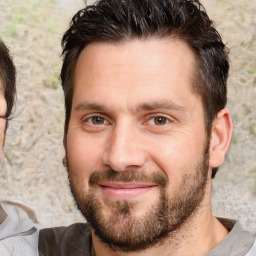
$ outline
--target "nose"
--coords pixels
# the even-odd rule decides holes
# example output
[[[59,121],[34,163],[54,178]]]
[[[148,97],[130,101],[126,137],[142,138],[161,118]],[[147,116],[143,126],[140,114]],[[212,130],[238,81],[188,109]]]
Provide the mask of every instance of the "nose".
[[[142,135],[136,128],[126,125],[120,125],[115,127],[108,138],[106,142],[106,146],[103,157],[104,165],[116,171],[123,171],[131,169],[136,169],[140,168],[145,164],[147,155],[145,150],[143,147],[142,139]]]

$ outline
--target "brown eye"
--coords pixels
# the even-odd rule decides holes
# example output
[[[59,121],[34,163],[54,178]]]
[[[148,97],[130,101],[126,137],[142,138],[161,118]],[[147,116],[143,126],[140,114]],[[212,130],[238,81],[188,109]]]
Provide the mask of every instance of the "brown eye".
[[[107,122],[106,121],[104,118],[103,118],[99,116],[95,116],[90,118],[89,117],[88,122],[94,125],[101,125]]]
[[[154,124],[157,125],[165,125],[167,122],[167,118],[163,117],[155,117],[154,120]]]

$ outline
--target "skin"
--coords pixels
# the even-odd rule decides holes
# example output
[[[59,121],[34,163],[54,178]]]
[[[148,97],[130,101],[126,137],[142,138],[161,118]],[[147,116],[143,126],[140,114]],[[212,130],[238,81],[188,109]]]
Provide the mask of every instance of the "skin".
[[[123,172],[129,169],[137,171],[142,170],[150,174],[155,170],[166,176],[168,180],[167,192],[170,198],[175,193],[185,177],[196,172],[193,168],[202,156],[206,139],[206,134],[204,120],[204,111],[201,98],[192,91],[192,77],[195,58],[189,47],[182,41],[171,39],[151,39],[149,40],[136,40],[118,44],[91,44],[84,49],[79,57],[75,72],[72,111],[67,135],[64,138],[64,144],[72,171],[72,179],[78,191],[84,195],[88,193],[88,182],[90,174],[96,170],[106,171],[110,168],[118,172]],[[130,253],[133,255],[192,255],[204,255],[224,239],[228,232],[212,214],[211,209],[211,180],[210,168],[220,166],[224,160],[230,141],[232,130],[232,124],[230,114],[227,109],[222,109],[213,122],[209,153],[209,173],[204,196],[200,206],[187,223],[171,234],[165,242],[145,250]],[[144,215],[151,206],[159,200],[159,191],[157,187],[153,186],[139,193],[136,189],[127,189],[126,184],[122,184],[120,189],[111,187],[108,191],[99,186],[95,192],[105,207],[105,214],[111,209],[107,201],[124,200],[135,202],[133,210],[134,216],[140,217]],[[108,247],[92,232],[93,245],[96,255],[131,255],[127,253],[116,252]]]
[[[2,160],[3,156],[3,149],[5,138],[5,134],[6,120],[0,118],[0,160]],[[6,100],[5,100],[3,92],[3,86],[1,82],[0,83],[0,116],[1,116],[5,115],[7,108]]]

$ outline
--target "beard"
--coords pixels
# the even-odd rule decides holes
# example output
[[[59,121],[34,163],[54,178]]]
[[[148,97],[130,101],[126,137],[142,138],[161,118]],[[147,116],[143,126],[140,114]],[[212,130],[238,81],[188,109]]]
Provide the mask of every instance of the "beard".
[[[172,234],[176,234],[182,226],[190,220],[200,207],[205,195],[205,190],[208,176],[209,144],[208,142],[203,153],[199,161],[192,167],[194,170],[191,174],[184,175],[182,181],[172,194],[168,193],[168,179],[162,171],[155,172],[150,174],[136,170],[129,170],[121,172],[117,172],[113,170],[101,171],[95,171],[90,174],[89,181],[88,192],[85,193],[84,186],[79,180],[74,173],[76,173],[67,159],[67,166],[70,188],[78,208],[94,230],[96,236],[111,249],[126,252],[139,251],[165,242]],[[98,184],[103,181],[140,182],[149,182],[157,185],[159,189],[158,200],[149,207],[142,216],[135,216],[136,208],[139,209],[139,202],[126,200],[113,200],[103,199],[97,194]]]

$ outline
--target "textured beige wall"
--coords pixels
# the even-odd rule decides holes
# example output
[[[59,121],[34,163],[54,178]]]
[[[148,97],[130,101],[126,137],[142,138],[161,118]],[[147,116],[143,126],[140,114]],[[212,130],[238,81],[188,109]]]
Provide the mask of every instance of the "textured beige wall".
[[[18,70],[18,100],[15,113],[8,132],[6,147],[6,157],[1,166],[0,179],[1,198],[14,200],[29,205],[36,210],[39,219],[43,226],[47,226],[68,224],[81,219],[73,204],[68,188],[65,170],[62,166],[63,151],[62,147],[63,123],[63,97],[58,78],[61,63],[60,52],[60,39],[74,13],[83,6],[83,0],[25,0],[21,1],[5,0],[0,0],[0,35],[10,47]],[[230,150],[225,163],[221,168],[214,182],[213,197],[213,211],[218,215],[240,219],[244,226],[252,231],[256,231],[256,198],[255,194],[256,166],[256,42],[256,2],[249,0],[202,0],[205,6],[231,50],[231,75],[229,81],[229,106],[232,112],[235,130]]]

